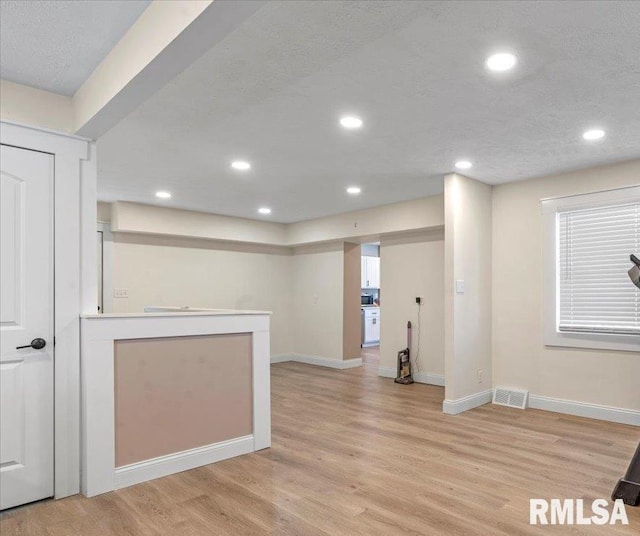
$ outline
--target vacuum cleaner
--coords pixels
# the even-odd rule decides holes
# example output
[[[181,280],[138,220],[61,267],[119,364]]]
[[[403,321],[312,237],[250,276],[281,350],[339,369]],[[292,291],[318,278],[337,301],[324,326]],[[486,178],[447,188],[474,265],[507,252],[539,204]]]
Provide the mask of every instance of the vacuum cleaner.
[[[394,381],[397,383],[406,385],[414,383],[412,376],[412,371],[410,354],[411,342],[411,332],[412,326],[410,320],[407,324],[407,347],[404,349],[399,351],[397,357],[397,375]]]
[[[624,476],[618,482],[613,491],[611,496],[613,500],[620,499],[627,505],[632,506],[640,506],[640,444],[639,444]],[[640,289],[640,259],[634,255],[630,255],[630,259],[634,266],[628,272],[631,281]]]

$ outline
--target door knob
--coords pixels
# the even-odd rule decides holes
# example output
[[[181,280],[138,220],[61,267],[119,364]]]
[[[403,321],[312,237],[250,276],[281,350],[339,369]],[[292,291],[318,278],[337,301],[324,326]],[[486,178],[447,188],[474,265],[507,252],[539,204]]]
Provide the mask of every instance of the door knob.
[[[46,342],[44,339],[40,338],[36,338],[32,340],[30,344],[16,347],[16,349],[19,349],[30,348],[38,350],[43,348],[46,346]]]

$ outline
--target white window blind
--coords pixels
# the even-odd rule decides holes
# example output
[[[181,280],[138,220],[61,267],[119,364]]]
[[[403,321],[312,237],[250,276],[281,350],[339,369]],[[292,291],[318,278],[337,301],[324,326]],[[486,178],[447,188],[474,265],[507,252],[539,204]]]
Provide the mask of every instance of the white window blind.
[[[558,278],[559,302],[559,331],[624,334],[640,334],[640,290],[631,283],[627,274],[631,264],[629,258],[631,253],[640,254],[640,201],[588,209],[558,212],[559,273]]]

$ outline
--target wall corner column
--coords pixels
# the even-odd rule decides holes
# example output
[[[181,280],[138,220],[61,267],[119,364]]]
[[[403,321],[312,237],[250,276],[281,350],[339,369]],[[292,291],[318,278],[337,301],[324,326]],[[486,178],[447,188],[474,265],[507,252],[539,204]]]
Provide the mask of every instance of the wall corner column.
[[[492,186],[454,173],[445,177],[445,399],[442,410],[446,413],[456,414],[489,402],[492,395],[492,302]]]

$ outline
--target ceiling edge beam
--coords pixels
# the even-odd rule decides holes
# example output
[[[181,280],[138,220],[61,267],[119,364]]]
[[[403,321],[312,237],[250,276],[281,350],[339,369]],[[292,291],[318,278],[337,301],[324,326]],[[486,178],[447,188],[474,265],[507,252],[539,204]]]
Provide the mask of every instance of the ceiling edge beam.
[[[75,132],[83,136],[96,139],[106,132],[222,39],[263,6],[264,1],[236,2],[225,0],[183,0],[179,2],[168,2],[155,0],[142,14],[125,35],[98,66],[73,97]]]

